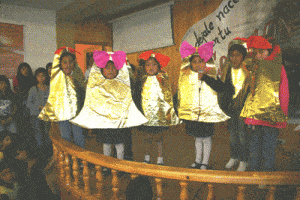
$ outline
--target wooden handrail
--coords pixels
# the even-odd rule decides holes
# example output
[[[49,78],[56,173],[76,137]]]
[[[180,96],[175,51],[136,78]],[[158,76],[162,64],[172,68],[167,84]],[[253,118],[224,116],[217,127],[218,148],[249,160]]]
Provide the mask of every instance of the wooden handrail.
[[[214,199],[214,184],[234,184],[238,186],[237,200],[245,200],[245,190],[247,185],[270,185],[269,193],[266,198],[271,200],[275,199],[275,191],[277,185],[283,185],[296,186],[297,190],[296,199],[300,199],[300,172],[288,172],[284,171],[274,172],[242,172],[232,171],[210,170],[198,170],[180,167],[175,167],[156,165],[151,165],[139,162],[129,161],[117,159],[112,157],[108,157],[79,147],[62,139],[57,131],[50,131],[50,137],[52,141],[54,149],[54,154],[60,169],[60,181],[63,187],[69,191],[68,194],[73,193],[81,199],[104,199],[102,188],[104,188],[102,170],[103,167],[111,169],[112,175],[112,199],[119,199],[120,191],[120,181],[118,175],[118,171],[130,173],[133,179],[139,175],[153,177],[156,185],[156,199],[163,199],[163,179],[169,179],[178,180],[181,189],[180,196],[180,200],[185,200],[189,199],[188,188],[190,182],[207,183],[208,190],[207,199]],[[88,166],[88,162],[95,165],[96,175],[95,173],[96,185],[95,192],[92,192],[90,181],[90,172]],[[83,168],[82,176],[83,180],[83,188],[79,186],[79,171],[78,160],[82,160]],[[71,180],[71,168],[74,181]],[[73,161],[72,167],[70,161]]]
[[[62,149],[70,155],[91,163],[119,171],[135,174],[168,179],[172,179],[186,181],[215,183],[249,185],[249,184],[280,185],[296,185],[300,184],[300,172],[292,172],[288,171],[276,172],[242,172],[232,171],[210,170],[198,170],[179,167],[175,167],[145,164],[140,162],[128,161],[105,156],[97,153],[86,150],[64,140],[56,133],[52,132],[50,136],[54,145],[59,148]]]

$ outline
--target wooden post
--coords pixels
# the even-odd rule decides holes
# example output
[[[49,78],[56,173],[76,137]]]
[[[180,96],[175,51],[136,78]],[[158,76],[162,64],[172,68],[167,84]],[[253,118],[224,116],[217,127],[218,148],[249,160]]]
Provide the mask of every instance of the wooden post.
[[[67,152],[64,152],[65,159],[64,160],[64,164],[66,176],[65,177],[65,182],[67,186],[70,186],[71,179],[70,174],[70,161],[69,156]]]
[[[212,184],[208,184],[208,193],[207,200],[213,200],[214,199],[214,195],[213,192],[214,194],[214,189]]]
[[[180,181],[181,190],[180,195],[180,200],[188,200],[188,182],[186,181]]]
[[[103,187],[104,189],[103,182],[102,167],[103,166],[95,165],[96,175],[97,184],[96,182],[97,192],[96,196],[98,199],[102,199],[104,198],[103,193]]]
[[[161,200],[163,195],[162,184],[162,179],[160,178],[155,178],[156,185],[157,199]]]
[[[300,187],[297,187],[297,191],[296,195],[295,200],[300,200]]]
[[[64,181],[64,175],[65,177],[64,168],[64,152],[63,151],[59,151],[59,159],[60,173],[60,177],[62,184]]]
[[[131,174],[130,176],[132,180],[138,177],[138,175],[136,174]]]
[[[78,159],[74,156],[72,156],[73,165],[72,167],[73,171],[74,183],[73,183],[75,190],[78,190],[79,188],[79,174]]]
[[[245,198],[245,191],[246,187],[244,186],[238,186],[238,193],[237,200],[244,200]]]
[[[275,195],[276,187],[275,186],[271,186],[269,189],[268,194],[268,200],[274,200],[275,199]]]
[[[119,184],[118,171],[112,169],[112,171],[111,169],[113,177],[112,179],[112,183],[113,189],[112,187],[113,195],[112,199],[115,200],[119,199]]]
[[[90,185],[89,180],[89,171],[87,161],[82,161],[84,169],[83,167],[83,172],[84,188],[84,192],[88,195],[92,194],[91,193]]]

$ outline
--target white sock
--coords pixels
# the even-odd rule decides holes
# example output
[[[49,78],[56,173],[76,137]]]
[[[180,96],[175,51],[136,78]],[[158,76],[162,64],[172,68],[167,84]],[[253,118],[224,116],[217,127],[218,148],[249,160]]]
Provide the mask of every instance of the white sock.
[[[111,156],[111,144],[104,143],[103,146],[103,154],[106,156]]]
[[[244,161],[241,161],[238,168],[237,167],[237,171],[246,171],[246,170],[248,163]]]
[[[121,144],[115,144],[115,146],[117,153],[117,158],[123,160],[124,158],[124,150],[125,146],[124,143],[119,143]]]
[[[195,157],[196,155],[195,162],[197,163],[201,163],[202,154],[203,142],[203,138],[199,137],[196,137],[195,140]]]
[[[233,167],[234,165],[238,160],[239,159],[230,158],[230,159],[226,165],[225,166],[226,169],[229,169]]]
[[[150,155],[145,155],[145,159],[144,160],[148,162],[150,162]]]
[[[203,157],[202,164],[208,165],[208,163],[211,151],[212,146],[212,142],[211,137],[205,137],[207,138],[203,138]]]
[[[158,157],[157,160],[157,164],[163,164],[163,157]]]

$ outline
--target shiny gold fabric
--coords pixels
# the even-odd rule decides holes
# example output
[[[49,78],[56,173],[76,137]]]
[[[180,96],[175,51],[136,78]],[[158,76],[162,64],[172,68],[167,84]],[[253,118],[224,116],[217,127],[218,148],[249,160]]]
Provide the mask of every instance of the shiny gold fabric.
[[[160,73],[156,76],[146,76],[145,81],[142,88],[142,108],[145,115],[148,121],[145,125],[150,126],[168,126],[178,124],[179,120],[177,116],[173,107],[172,93],[171,88],[168,77],[166,73]]]
[[[91,129],[108,128],[123,128],[141,125],[147,122],[147,120],[137,108],[134,103],[132,99],[131,93],[129,73],[128,69],[126,65],[121,69],[120,68],[119,73],[116,78],[112,79],[107,79],[101,74],[101,69],[94,64],[91,70],[87,85],[87,89],[86,96],[83,108],[77,117],[70,121],[80,126]]]
[[[235,69],[236,68],[231,68],[232,81],[233,85],[235,88],[235,93],[233,97],[234,98],[236,97],[242,88],[245,80],[246,79],[246,75],[245,71],[241,68]]]
[[[282,65],[281,64],[281,54],[272,61],[263,60],[256,63],[257,68],[251,73],[255,77],[255,84],[254,82],[255,88],[254,93],[250,92],[247,98],[243,109],[240,116],[243,118],[249,118],[258,120],[267,121],[271,123],[284,122],[288,119],[281,109],[280,105],[279,96],[279,92],[281,69]]]
[[[183,61],[183,67],[180,73],[178,89],[179,109],[178,107],[179,118],[187,120],[203,122],[221,122],[226,120],[230,118],[221,110],[218,104],[217,97],[217,93],[212,89],[203,81],[198,80],[198,73],[192,71],[187,63]]]
[[[84,97],[85,85],[85,79],[82,71],[76,63],[75,68],[71,76],[66,76],[60,68],[59,62],[60,56],[66,49],[61,51],[60,55],[55,54],[53,64],[51,71],[50,90],[49,96],[46,104],[44,108],[39,115],[39,118],[45,121],[49,121],[54,122],[60,121],[69,120],[73,118],[78,114],[80,110],[81,98],[77,98],[81,95],[78,93],[84,93],[82,94]]]

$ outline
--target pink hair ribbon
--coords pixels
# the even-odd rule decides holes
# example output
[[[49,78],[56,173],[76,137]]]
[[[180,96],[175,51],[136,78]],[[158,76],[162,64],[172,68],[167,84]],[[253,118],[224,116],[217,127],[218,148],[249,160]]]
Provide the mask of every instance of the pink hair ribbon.
[[[95,50],[93,53],[93,55],[94,61],[99,68],[105,68],[106,65],[109,60],[111,60],[113,61],[115,66],[117,70],[120,70],[123,66],[126,61],[126,53],[122,51],[117,51],[112,53],[108,53],[105,51],[99,51]]]
[[[198,53],[201,59],[203,59],[205,63],[206,62],[212,57],[213,53],[213,49],[214,41],[210,41],[202,45],[198,48]],[[180,48],[180,53],[182,58],[184,58],[195,53],[197,50],[197,48],[196,48],[191,45],[186,41],[183,41]]]

